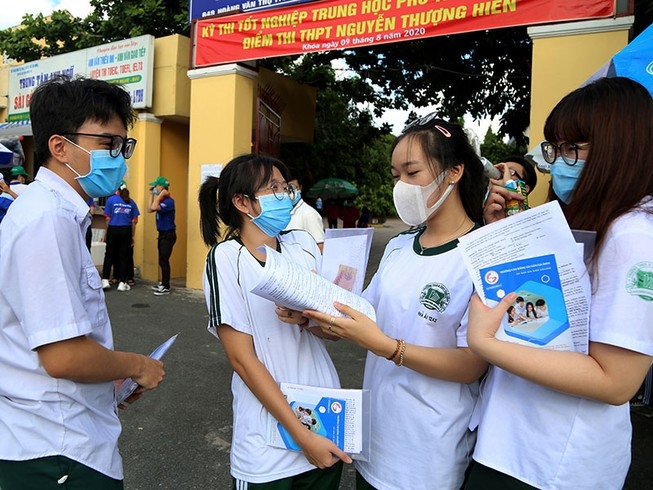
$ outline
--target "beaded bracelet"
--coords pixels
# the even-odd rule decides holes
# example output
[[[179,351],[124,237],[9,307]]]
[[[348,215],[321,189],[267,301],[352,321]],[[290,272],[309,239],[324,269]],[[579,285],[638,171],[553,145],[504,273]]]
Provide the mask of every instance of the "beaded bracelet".
[[[391,356],[386,358],[388,360],[393,361],[400,351],[401,343],[400,339],[395,339],[396,341],[396,348],[394,352]]]
[[[406,343],[403,339],[399,342],[401,342],[401,346],[399,355],[398,360],[399,361],[395,360],[395,364],[400,368],[403,364],[404,360],[404,356],[406,348]]]

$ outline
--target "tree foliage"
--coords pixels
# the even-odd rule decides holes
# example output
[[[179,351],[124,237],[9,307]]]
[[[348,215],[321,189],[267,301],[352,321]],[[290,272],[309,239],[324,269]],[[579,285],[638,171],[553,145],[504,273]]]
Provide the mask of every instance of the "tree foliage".
[[[159,37],[177,33],[188,35],[188,0],[141,0],[137,2],[130,0],[89,0],[94,11],[84,19],[74,17],[64,10],[54,11],[48,19],[41,14],[35,15],[25,14],[19,28],[0,31],[0,52],[10,59],[27,62],[110,42],[148,34]]]
[[[289,167],[294,175],[302,175],[304,189],[309,189],[312,184],[323,178],[336,177],[351,181],[359,188],[360,196],[357,205],[367,205],[375,216],[387,216],[392,207],[392,181],[390,173],[390,148],[393,138],[388,127],[377,128],[370,113],[351,104],[348,94],[355,90],[356,80],[337,78],[335,71],[330,64],[321,64],[316,61],[317,54],[304,57],[294,62],[285,59],[284,70],[301,83],[310,83],[318,88],[317,95],[314,143],[310,144],[297,143],[282,145],[282,159]]]

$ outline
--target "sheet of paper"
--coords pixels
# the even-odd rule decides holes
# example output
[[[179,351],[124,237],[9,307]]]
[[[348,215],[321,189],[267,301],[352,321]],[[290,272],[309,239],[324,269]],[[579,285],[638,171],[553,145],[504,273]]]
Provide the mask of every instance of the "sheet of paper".
[[[126,378],[121,384],[115,392],[115,398],[117,403],[120,404],[134,392],[138,386],[138,384],[130,378]],[[156,348],[156,349],[148,356],[159,361],[163,356],[174,343],[176,340],[179,334],[175,334]]]
[[[281,383],[280,388],[297,417],[306,429],[330,439],[341,449],[356,459],[367,461],[369,457],[370,426],[369,407],[369,390],[327,388],[285,383]],[[288,432],[269,413],[268,424],[268,445],[299,451],[300,447],[296,444]]]
[[[362,294],[373,234],[375,228],[338,228],[336,229],[326,229],[325,234],[321,275],[328,280],[358,295]]]
[[[542,257],[553,256],[563,298],[569,328],[561,331],[559,335],[544,342],[549,337],[540,331],[539,343],[528,339],[528,335],[512,336],[506,333],[507,318],[497,332],[497,338],[530,346],[587,353],[588,342],[589,309],[591,294],[589,275],[584,265],[582,251],[577,245],[557,202],[550,202],[485,226],[460,238],[459,245],[464,262],[480,296],[488,306],[494,306],[503,295],[520,290],[493,289],[489,298],[487,292],[488,280],[494,284],[505,279],[504,273],[510,273],[518,279],[519,267],[526,267],[528,274],[523,276],[521,286],[529,280],[537,279],[540,284],[546,284],[550,279],[551,271],[538,271],[537,264],[543,261]],[[536,292],[547,288],[526,284],[526,291],[532,300],[544,299],[545,294]],[[541,323],[540,328],[556,331],[552,326]],[[520,264],[509,264],[517,261],[527,261]],[[527,290],[532,286],[538,291]],[[554,291],[546,290],[554,295]]]
[[[320,311],[335,317],[343,317],[344,315],[337,311],[333,305],[334,301],[345,304],[363,313],[375,321],[376,319],[374,308],[367,300],[334,284],[326,279],[289,260],[282,254],[271,248],[266,246],[266,263],[258,283],[251,292],[284,307],[301,311],[307,309]]]

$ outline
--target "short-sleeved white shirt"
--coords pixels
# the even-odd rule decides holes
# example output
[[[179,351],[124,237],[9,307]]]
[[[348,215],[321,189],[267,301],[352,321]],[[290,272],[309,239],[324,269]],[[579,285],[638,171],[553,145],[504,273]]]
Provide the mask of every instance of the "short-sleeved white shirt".
[[[284,382],[327,387],[339,387],[339,380],[334,366],[321,339],[296,326],[283,323],[276,316],[274,303],[249,292],[260,279],[263,265],[236,239],[230,239],[220,243],[209,252],[204,277],[204,289],[210,317],[209,330],[215,334],[217,325],[226,324],[239,331],[252,336],[257,357],[278,383]],[[266,446],[268,412],[239,376],[234,372],[231,385],[233,396],[233,433],[231,449],[231,473],[234,478],[253,483],[262,483],[292,476],[314,469],[301,452]],[[280,251],[294,262],[312,270],[320,271],[320,253],[314,240],[305,231],[288,231],[279,236]]]
[[[525,380],[493,366],[483,386],[477,414],[479,418],[478,437],[474,460],[541,489],[622,489],[630,463],[631,424],[628,404],[614,406],[556,392]],[[598,273],[593,277],[589,341],[608,344],[653,356],[653,254],[653,215],[644,213],[641,209],[653,210],[650,202],[615,221],[608,231],[597,264]]]
[[[364,388],[369,389],[371,397],[371,445],[369,462],[356,461],[356,466],[366,481],[379,490],[402,489],[459,489],[474,446],[474,434],[467,429],[478,392],[477,382],[468,385],[446,381],[424,375],[405,367],[397,367],[394,362],[368,352],[365,369]],[[378,324],[387,336],[403,339],[409,344],[447,348],[466,347],[466,333],[468,305],[474,289],[457,249],[457,240],[419,253],[418,238],[422,228],[398,235],[388,243],[378,269],[364,295],[375,306]]]
[[[319,212],[309,205],[302,199],[300,199],[291,212],[291,220],[285,230],[305,230],[312,236],[318,244],[323,243],[325,239],[325,234],[323,220]]]
[[[85,243],[85,232],[90,223],[89,206],[66,182],[43,166],[34,181],[13,204],[0,227],[0,373],[0,459],[18,461],[62,454],[115,479],[123,479],[122,465],[116,444],[121,428],[116,412],[113,383],[82,383],[49,377],[41,364],[35,349],[43,345],[84,335],[110,350],[113,346],[112,334],[99,276]]]

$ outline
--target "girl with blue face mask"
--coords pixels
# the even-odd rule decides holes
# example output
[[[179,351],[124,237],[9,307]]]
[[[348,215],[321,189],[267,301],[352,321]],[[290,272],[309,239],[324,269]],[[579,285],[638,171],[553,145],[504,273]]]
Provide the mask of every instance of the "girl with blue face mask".
[[[294,191],[288,184],[288,170],[282,162],[263,155],[244,155],[235,158],[224,167],[219,178],[212,177],[203,182],[199,192],[202,238],[211,249],[207,257],[204,279],[204,287],[209,315],[209,331],[218,337],[234,370],[232,386],[234,422],[231,449],[231,473],[235,488],[243,488],[249,484],[269,484],[271,488],[278,488],[282,479],[304,488],[338,489],[343,461],[348,463],[352,460],[329,440],[307,429],[297,417],[279,388],[280,381],[326,387],[339,387],[338,375],[323,343],[324,336],[318,327],[309,327],[307,319],[299,312],[283,311],[284,322],[278,316],[279,309],[273,303],[249,292],[261,277],[266,256],[261,249],[265,244],[310,270],[320,271],[321,254],[313,238],[305,230],[281,232],[289,223]],[[302,451],[296,452],[266,445],[268,414],[272,415],[291,435]]]
[[[544,128],[543,156],[551,166],[552,197],[563,201],[563,211],[571,228],[596,231],[596,244],[588,264],[592,288],[588,354],[532,348],[497,340],[494,335],[504,314],[517,297],[512,292],[494,309],[484,306],[478,297],[472,298],[467,338],[470,348],[492,365],[484,383],[477,411],[479,423],[474,465],[466,489],[532,489],[623,488],[630,462],[631,428],[628,403],[639,388],[653,360],[653,257],[653,173],[651,169],[650,145],[653,140],[653,97],[642,85],[625,77],[602,78],[563,97],[547,118]]]

